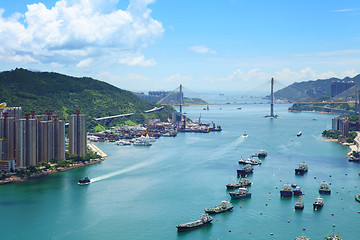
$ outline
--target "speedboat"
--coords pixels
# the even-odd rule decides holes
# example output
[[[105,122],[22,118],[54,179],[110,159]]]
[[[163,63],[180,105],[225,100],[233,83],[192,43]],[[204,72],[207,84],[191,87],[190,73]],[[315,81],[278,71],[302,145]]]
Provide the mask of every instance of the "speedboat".
[[[90,180],[88,177],[83,177],[85,178],[80,179],[78,183],[80,185],[85,185],[90,184],[91,181]]]
[[[300,130],[297,134],[298,137],[302,135],[302,132]]]
[[[247,138],[248,136],[247,132],[246,134],[245,132],[242,136],[242,138]]]

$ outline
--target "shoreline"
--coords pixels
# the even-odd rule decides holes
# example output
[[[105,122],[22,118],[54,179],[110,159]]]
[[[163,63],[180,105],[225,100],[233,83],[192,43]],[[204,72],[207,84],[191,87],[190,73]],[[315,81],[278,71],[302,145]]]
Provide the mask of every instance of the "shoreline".
[[[109,156],[106,154],[99,148],[92,143],[88,142],[87,145],[91,150],[101,156],[101,158],[94,159],[84,162],[86,163],[79,162],[81,163],[72,164],[71,166],[67,167],[60,167],[56,169],[52,170],[46,170],[48,171],[41,170],[41,172],[40,173],[36,173],[26,177],[19,177],[15,175],[14,175],[9,178],[4,179],[6,180],[0,180],[0,185],[15,183],[17,183],[27,181],[33,179],[42,177],[54,174],[61,172],[68,171],[74,169],[91,165],[99,163],[103,161],[105,157]]]

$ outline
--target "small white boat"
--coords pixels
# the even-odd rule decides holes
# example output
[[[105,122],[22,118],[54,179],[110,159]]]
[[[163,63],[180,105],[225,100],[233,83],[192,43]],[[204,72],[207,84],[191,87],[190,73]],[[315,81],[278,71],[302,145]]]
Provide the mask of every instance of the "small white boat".
[[[297,134],[298,137],[302,135],[302,132],[300,130]]]
[[[240,137],[245,138],[249,137],[248,136],[248,135],[249,134],[245,133]]]
[[[121,145],[119,146],[126,145],[130,145],[132,144],[128,141],[124,140],[119,140],[114,143],[117,145]]]

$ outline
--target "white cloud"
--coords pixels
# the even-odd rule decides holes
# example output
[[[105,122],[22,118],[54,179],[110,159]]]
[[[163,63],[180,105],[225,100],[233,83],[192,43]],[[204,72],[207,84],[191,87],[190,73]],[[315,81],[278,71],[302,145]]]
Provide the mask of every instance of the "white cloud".
[[[189,49],[193,52],[195,53],[206,54],[216,54],[216,51],[209,48],[203,45],[199,45],[195,46],[191,46]]]
[[[145,60],[144,56],[140,55],[142,56],[129,56],[119,59],[118,62],[120,64],[122,64],[130,66],[142,66],[144,67],[153,66],[157,64],[155,60],[153,58],[146,60]]]
[[[178,73],[173,75],[172,75],[165,79],[164,81],[167,82],[174,82],[179,83],[179,84],[187,81],[191,81],[192,80],[192,76],[190,75],[186,76],[182,76],[182,75]]]
[[[87,59],[81,60],[76,66],[76,67],[83,68],[88,68],[92,66],[93,64],[93,59],[89,58]]]
[[[161,37],[164,30],[161,23],[150,16],[151,12],[148,6],[153,0],[131,0],[126,10],[115,9],[119,0],[59,0],[50,10],[42,3],[27,5],[27,11],[24,15],[16,14],[9,18],[3,18],[3,10],[0,9],[0,40],[1,44],[0,51],[2,56],[0,60],[4,61],[8,58],[12,61],[49,63],[54,62],[61,64],[78,64],[79,58],[84,59],[92,58],[101,61],[103,56],[114,59],[131,54],[138,53],[150,43]],[[139,63],[140,66],[154,65],[155,60],[135,59],[131,64]],[[83,65],[82,61],[77,65]]]

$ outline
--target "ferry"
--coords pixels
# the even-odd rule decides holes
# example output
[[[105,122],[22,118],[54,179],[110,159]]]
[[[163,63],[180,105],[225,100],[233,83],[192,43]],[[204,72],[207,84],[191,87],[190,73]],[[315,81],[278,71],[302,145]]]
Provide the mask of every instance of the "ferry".
[[[212,217],[207,214],[202,214],[200,218],[200,220],[198,220],[191,222],[176,225],[178,232],[188,231],[194,229],[202,227],[207,225],[210,224],[213,219]]]
[[[298,175],[302,175],[308,171],[308,167],[306,163],[305,162],[301,162],[303,163],[300,163],[298,168],[295,169],[295,174]]]
[[[85,185],[90,184],[91,180],[90,182],[90,179],[87,177],[80,179],[78,183],[80,185]]]
[[[280,191],[281,197],[292,197],[293,193],[293,191],[290,185],[288,184],[284,184],[284,186],[282,190]]]
[[[233,209],[233,205],[230,202],[226,201],[222,201],[221,204],[215,207],[206,209],[204,211],[209,214],[215,214],[227,211],[231,211]]]
[[[323,198],[319,197],[318,197],[313,205],[314,210],[321,209],[323,207],[324,203]]]
[[[238,177],[243,176],[244,176],[253,172],[253,168],[252,165],[248,164],[246,164],[244,168],[239,170],[237,170],[237,175]]]
[[[228,194],[230,195],[232,199],[237,199],[247,197],[251,197],[251,192],[246,188],[239,188],[237,191],[231,192]]]
[[[330,194],[331,192],[331,191],[327,182],[323,181],[320,185],[319,189],[319,193],[322,194]]]

